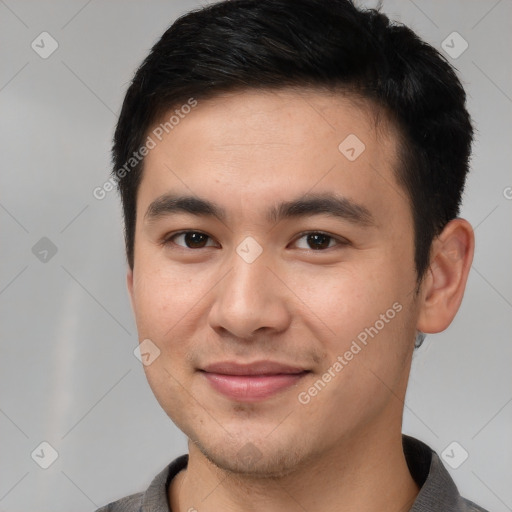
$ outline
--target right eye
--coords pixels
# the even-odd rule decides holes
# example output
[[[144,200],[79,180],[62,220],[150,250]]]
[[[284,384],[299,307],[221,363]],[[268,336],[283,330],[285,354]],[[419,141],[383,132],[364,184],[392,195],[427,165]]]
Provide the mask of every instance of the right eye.
[[[198,231],[182,231],[174,234],[165,238],[164,245],[168,245],[172,243],[184,248],[193,249],[199,249],[211,246],[215,246],[215,244],[209,235]],[[209,245],[208,241],[212,242]]]

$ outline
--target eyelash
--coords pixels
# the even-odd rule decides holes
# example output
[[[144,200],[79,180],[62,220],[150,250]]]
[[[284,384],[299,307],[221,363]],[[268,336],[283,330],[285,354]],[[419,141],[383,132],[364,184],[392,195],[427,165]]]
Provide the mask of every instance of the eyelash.
[[[295,242],[309,235],[322,235],[327,237],[330,239],[329,244],[332,240],[336,242],[334,246],[323,249],[301,249],[303,250],[307,250],[311,252],[324,252],[330,249],[333,249],[337,247],[350,245],[349,241],[345,239],[337,237],[327,232],[322,231],[308,230],[310,231],[305,231],[298,234],[294,241]],[[198,250],[207,248],[212,246],[208,246],[197,248],[192,248],[177,244],[172,240],[181,235],[185,235],[191,233],[205,235],[209,240],[213,240],[213,237],[204,232],[193,230],[186,230],[178,232],[169,235],[164,238],[161,243],[163,246],[167,246],[171,244],[175,245],[180,248],[186,250]]]

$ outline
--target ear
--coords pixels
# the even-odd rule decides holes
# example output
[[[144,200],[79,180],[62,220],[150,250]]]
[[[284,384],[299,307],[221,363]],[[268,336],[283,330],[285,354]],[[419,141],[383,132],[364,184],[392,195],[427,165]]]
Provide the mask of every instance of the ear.
[[[129,294],[130,301],[132,309],[132,311],[135,311],[134,306],[133,285],[133,271],[129,266],[128,269],[126,278],[127,286],[127,287]]]
[[[457,218],[451,221],[446,225],[442,232],[432,243],[429,267],[421,285],[421,301],[417,329],[425,333],[435,333],[443,331],[449,326],[456,314],[461,304],[474,252],[474,233],[472,227],[466,220]]]

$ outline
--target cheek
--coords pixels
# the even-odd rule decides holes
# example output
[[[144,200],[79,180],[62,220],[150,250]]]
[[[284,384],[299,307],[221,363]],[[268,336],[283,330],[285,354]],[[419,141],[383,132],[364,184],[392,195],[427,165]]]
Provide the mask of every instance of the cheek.
[[[156,270],[148,269],[137,269],[134,273],[133,294],[135,315],[140,338],[145,337],[165,340],[166,333],[189,314],[193,314],[193,305],[198,302],[197,295],[201,293],[199,282],[188,275],[178,270],[170,271],[160,268]]]
[[[347,362],[347,371],[343,371],[343,377],[338,380],[355,378],[354,385],[358,389],[363,383],[361,376],[367,373],[368,380],[365,385],[371,388],[375,381],[375,374],[392,383],[401,372],[401,367],[410,350],[414,327],[413,313],[410,309],[411,305],[410,285],[391,264],[382,265],[362,265],[357,270],[344,272],[338,269],[321,279],[308,279],[304,291],[305,301],[315,313],[317,325],[327,326],[321,330],[327,334],[319,340],[327,354],[324,364],[329,368],[341,355]]]
[[[322,309],[317,314],[328,326],[331,333],[320,340],[326,353],[316,381],[310,383],[310,388],[299,390],[312,400],[307,406],[311,417],[323,418],[317,422],[334,436],[342,424],[347,428],[377,416],[390,401],[401,402],[395,398],[403,395],[407,364],[412,345],[412,335],[410,303],[397,286],[392,287],[389,281],[377,283],[360,276],[349,276],[345,279],[332,280],[309,288],[310,293],[322,298]],[[320,304],[320,298],[310,300]],[[324,386],[320,380],[329,382]]]
[[[325,324],[333,338],[340,341],[352,339],[364,328],[374,324],[379,318],[380,314],[384,313],[399,299],[400,292],[388,275],[383,277],[383,271],[374,271],[367,265],[362,264],[349,270],[340,267],[313,272],[309,275],[305,272],[295,283],[297,294],[315,315],[318,322]]]

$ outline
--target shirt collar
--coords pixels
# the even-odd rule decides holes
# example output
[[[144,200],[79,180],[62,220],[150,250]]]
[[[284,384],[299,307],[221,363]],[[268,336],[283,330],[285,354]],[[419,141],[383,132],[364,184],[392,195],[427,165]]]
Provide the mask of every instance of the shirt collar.
[[[406,435],[402,435],[402,440],[404,452],[410,473],[420,488],[420,491],[414,502],[410,512],[448,512],[461,510],[461,498],[454,482],[438,456],[431,448],[424,443],[412,437]]]

